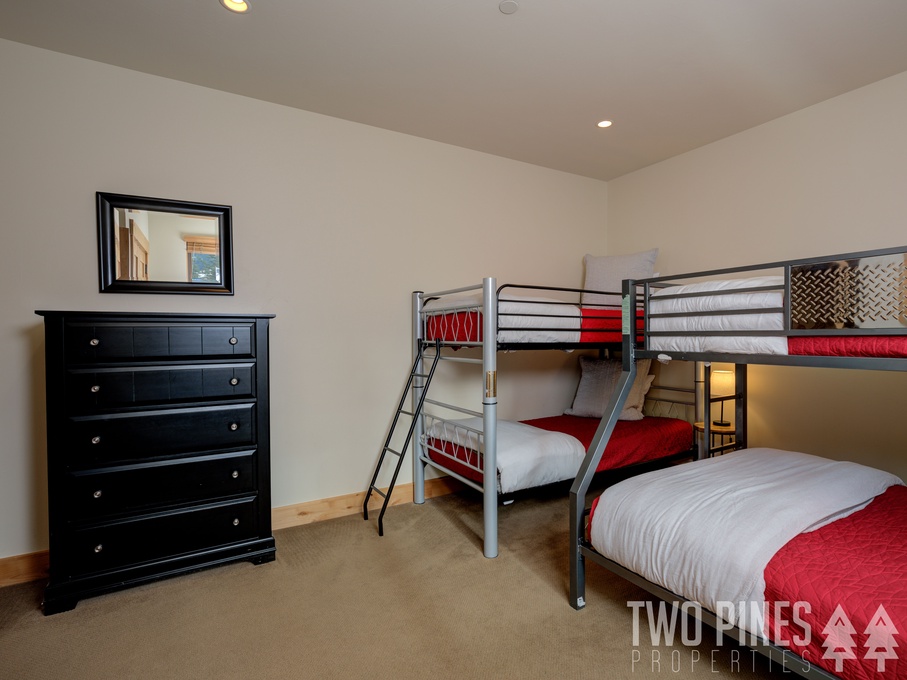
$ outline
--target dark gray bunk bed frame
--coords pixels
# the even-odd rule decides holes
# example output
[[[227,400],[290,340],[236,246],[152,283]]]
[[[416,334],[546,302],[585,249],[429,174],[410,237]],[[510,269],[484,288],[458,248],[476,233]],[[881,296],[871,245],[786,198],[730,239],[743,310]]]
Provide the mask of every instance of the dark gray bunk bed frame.
[[[740,379],[745,387],[747,364],[762,364],[892,371],[907,371],[907,358],[784,355],[662,351],[649,349],[652,336],[739,335],[808,336],[907,335],[907,246],[712,270],[640,280],[624,280],[622,288],[623,314],[622,332],[623,370],[600,425],[570,491],[570,605],[578,610],[585,606],[585,559],[591,560],[676,607],[689,601],[596,552],[585,536],[586,522],[590,513],[585,500],[593,475],[635,378],[635,359],[647,357],[686,361],[735,364],[739,393]],[[763,289],[783,290],[783,307],[756,311],[782,313],[783,331],[650,332],[649,302],[652,292],[693,279],[713,278],[779,269],[783,272],[783,285]],[[837,676],[811,664],[790,650],[760,638],[758,642],[746,646],[804,677],[837,680]],[[638,348],[632,321],[640,290],[644,315],[643,346]],[[714,613],[697,606],[698,618],[715,629],[720,621]],[[745,439],[745,411],[738,402],[737,433]],[[753,636],[735,627],[728,632],[741,641]],[[704,438],[708,443],[710,416],[706,412]],[[867,317],[873,321],[872,327],[860,327]],[[899,262],[889,267],[885,261],[897,258]]]

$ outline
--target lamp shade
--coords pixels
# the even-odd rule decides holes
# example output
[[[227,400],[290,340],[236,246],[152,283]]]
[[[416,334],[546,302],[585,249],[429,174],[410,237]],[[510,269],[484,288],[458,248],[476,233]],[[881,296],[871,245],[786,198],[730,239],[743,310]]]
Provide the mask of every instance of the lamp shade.
[[[729,370],[712,370],[710,378],[710,387],[712,396],[729,396],[735,394],[735,377],[733,372]]]

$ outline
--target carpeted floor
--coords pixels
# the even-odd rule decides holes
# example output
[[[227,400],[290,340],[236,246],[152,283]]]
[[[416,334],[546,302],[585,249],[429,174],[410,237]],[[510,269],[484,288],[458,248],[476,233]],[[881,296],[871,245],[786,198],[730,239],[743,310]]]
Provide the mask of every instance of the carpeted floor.
[[[627,601],[649,599],[644,592],[593,564],[588,569],[587,607],[578,613],[567,604],[567,502],[565,492],[541,492],[500,509],[500,557],[488,560],[481,555],[481,499],[470,492],[432,499],[422,506],[407,505],[390,508],[385,517],[385,537],[378,537],[375,523],[355,516],[277,531],[277,561],[257,567],[245,562],[82,601],[75,610],[44,618],[40,610],[42,582],[0,589],[0,676],[1,680],[262,679],[350,679],[473,678],[557,680],[650,677],[677,678],[779,677],[783,670],[744,649],[716,644],[714,634],[704,626],[698,648],[680,643],[652,645],[645,616],[639,620],[639,645],[633,646],[633,611]]]

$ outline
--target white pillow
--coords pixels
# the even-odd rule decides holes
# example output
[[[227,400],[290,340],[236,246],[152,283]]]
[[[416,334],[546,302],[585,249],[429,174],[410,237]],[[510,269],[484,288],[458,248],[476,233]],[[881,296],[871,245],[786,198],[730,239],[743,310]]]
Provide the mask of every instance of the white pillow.
[[[654,277],[654,265],[659,250],[655,248],[647,251],[621,256],[594,256],[587,253],[584,257],[585,272],[583,289],[618,293],[614,295],[605,295],[590,293],[582,293],[581,304],[604,304],[620,306],[621,300],[620,293],[623,279],[641,279]]]
[[[602,418],[622,370],[622,363],[614,360],[605,360],[587,356],[580,356],[581,377],[572,407],[566,409],[565,414],[587,417]],[[651,363],[650,359],[637,360],[637,375],[619,417],[620,420],[639,420],[643,418],[643,407],[646,395],[654,379],[649,373]]]

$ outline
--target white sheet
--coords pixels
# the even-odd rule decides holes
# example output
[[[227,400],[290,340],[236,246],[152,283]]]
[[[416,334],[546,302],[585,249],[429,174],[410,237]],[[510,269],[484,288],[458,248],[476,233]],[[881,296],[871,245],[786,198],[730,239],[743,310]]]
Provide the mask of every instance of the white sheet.
[[[539,486],[575,477],[586,452],[580,441],[571,435],[549,431],[522,423],[498,420],[497,425],[497,461],[499,490],[503,493]],[[435,421],[428,429],[428,436],[449,441],[474,450],[479,450],[479,436],[474,430],[481,431],[483,426],[482,418],[474,418],[446,421]]]
[[[681,313],[687,316],[649,319],[649,330],[686,332],[751,330],[766,331],[782,331],[783,319],[781,312],[748,314],[703,316],[701,312],[775,308],[780,308],[784,302],[781,290],[708,295],[712,292],[760,286],[783,285],[783,276],[761,276],[741,279],[731,279],[701,282],[668,288],[653,293],[650,299],[649,313]],[[712,336],[694,335],[690,336],[651,336],[649,342],[649,348],[657,351],[746,353],[787,355],[787,337],[779,336]],[[704,293],[693,297],[659,300],[660,296],[691,293]]]
[[[502,343],[577,343],[580,339],[581,310],[578,305],[566,304],[553,298],[522,296],[510,294],[499,299],[498,312],[498,325],[509,328],[498,332],[497,342]],[[423,311],[430,312],[482,311],[482,294],[480,290],[473,293],[447,296],[436,300],[431,300],[424,305]]]
[[[658,584],[717,613],[730,611],[724,603],[750,602],[750,609],[761,613],[764,596],[763,570],[777,550],[798,534],[853,512],[890,486],[904,483],[892,474],[850,462],[833,461],[805,454],[757,447],[629,478],[603,492],[591,522],[590,541],[601,554]],[[739,615],[747,610],[736,606],[734,624],[753,631]]]

